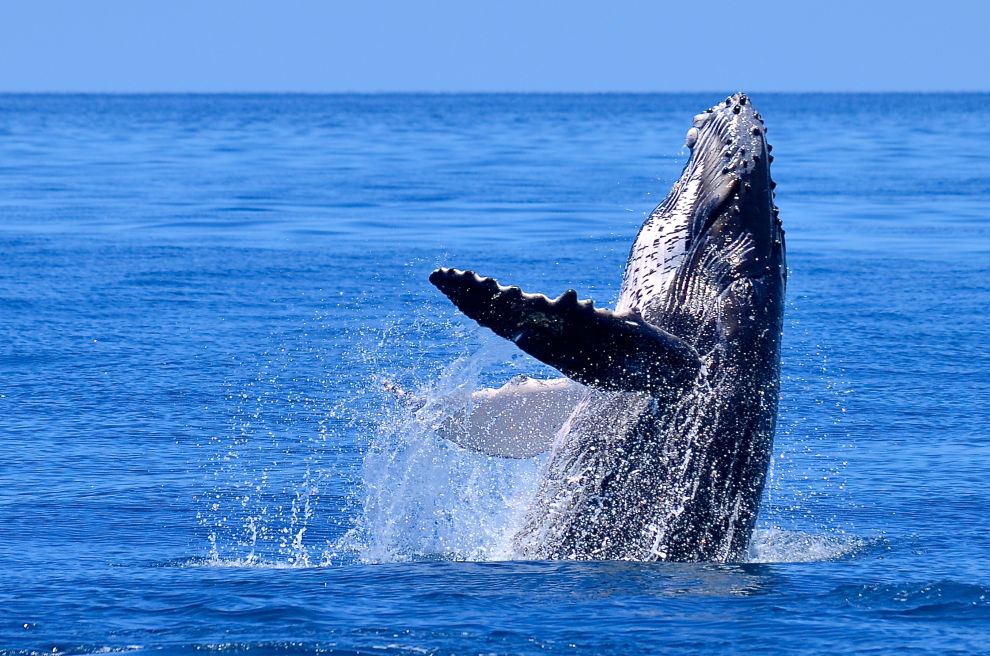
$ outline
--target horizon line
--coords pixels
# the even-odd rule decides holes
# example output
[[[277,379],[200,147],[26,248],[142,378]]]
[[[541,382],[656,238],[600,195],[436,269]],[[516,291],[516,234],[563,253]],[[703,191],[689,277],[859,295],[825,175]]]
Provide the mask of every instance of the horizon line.
[[[743,91],[748,94],[795,95],[913,94],[917,95],[956,94],[989,94],[990,89],[916,89],[862,90],[746,90],[736,89],[730,92],[714,90],[427,90],[250,90],[53,90],[0,90],[0,95],[201,95],[672,95],[705,94],[721,95]]]

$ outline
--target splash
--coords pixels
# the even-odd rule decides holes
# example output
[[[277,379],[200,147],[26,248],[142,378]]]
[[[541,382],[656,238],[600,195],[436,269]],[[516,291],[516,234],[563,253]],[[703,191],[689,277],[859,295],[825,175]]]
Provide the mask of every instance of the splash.
[[[826,336],[796,318],[788,319],[783,343],[780,405],[766,489],[760,512],[762,524],[795,531],[809,531],[823,535],[843,535],[856,532],[850,509],[855,504],[849,497],[846,482],[848,462],[855,447],[846,424],[847,408],[854,398],[841,363],[836,362]],[[789,301],[788,316],[799,314],[799,301]]]
[[[481,561],[511,560],[515,557],[510,540],[521,524],[538,484],[544,459],[516,460],[493,458],[461,449],[437,436],[436,427],[449,415],[468,411],[471,392],[480,388],[485,370],[505,357],[496,343],[484,343],[475,352],[457,358],[434,382],[393,398],[382,407],[379,426],[364,458],[362,512],[355,526],[338,545],[339,551],[353,553],[361,562],[388,562],[429,559]],[[755,563],[784,563],[826,561],[853,555],[864,548],[866,541],[834,529],[817,527],[815,532],[783,529],[771,520],[784,518],[778,506],[771,519],[755,531],[746,560]],[[780,495],[782,487],[796,484],[777,475],[770,483]],[[411,396],[419,400],[412,409],[402,402]],[[806,512],[798,507],[798,520],[805,520]]]
[[[482,387],[481,375],[484,368],[503,358],[504,350],[488,344],[472,354],[457,358],[433,383],[414,391],[418,408],[404,407],[399,398],[383,409],[382,419],[364,460],[363,511],[355,527],[343,540],[340,547],[357,553],[360,561],[381,562],[421,559],[468,560],[476,561],[512,559],[511,541],[537,485],[542,459],[516,460],[494,458],[464,450],[437,437],[436,429],[445,417],[470,409],[471,392]]]
[[[203,493],[199,519],[209,549],[205,556],[188,560],[190,566],[282,568],[418,560],[506,560],[514,558],[511,542],[537,489],[543,459],[513,460],[489,457],[464,450],[438,437],[435,428],[444,418],[470,408],[472,390],[499,385],[518,373],[547,376],[502,340],[456,325],[438,325],[422,318],[412,326],[398,320],[377,331],[367,331],[352,353],[324,355],[315,342],[288,348],[279,343],[257,361],[244,363],[245,375],[229,384],[230,433],[210,440],[214,456],[204,465],[212,487]],[[758,528],[747,556],[751,562],[807,562],[845,557],[862,549],[862,541],[844,534],[835,492],[842,491],[841,466],[833,452],[843,391],[820,349],[798,341],[784,383],[776,450]],[[464,351],[446,366],[422,350],[410,352],[407,344],[434,340],[439,332]],[[334,362],[319,379],[293,375],[292,362],[316,356]],[[411,406],[382,387],[384,371],[400,379],[417,402]],[[353,381],[340,380],[344,370],[356,372]],[[367,372],[380,372],[370,381]]]
[[[752,538],[747,555],[746,562],[755,563],[801,563],[833,560],[854,555],[865,548],[869,542],[860,538],[841,533],[817,534],[786,530],[778,528],[756,529]]]
[[[196,516],[209,548],[205,556],[187,559],[185,565],[219,567],[311,567],[329,563],[329,545],[339,536],[346,496],[341,490],[354,487],[348,467],[356,458],[347,454],[347,409],[333,399],[330,384],[338,358],[330,351],[320,327],[305,323],[291,341],[273,333],[269,349],[235,364],[225,384],[227,392],[221,409],[230,425],[225,434],[211,436],[207,445],[209,457],[202,462],[207,488],[197,498],[200,508]]]

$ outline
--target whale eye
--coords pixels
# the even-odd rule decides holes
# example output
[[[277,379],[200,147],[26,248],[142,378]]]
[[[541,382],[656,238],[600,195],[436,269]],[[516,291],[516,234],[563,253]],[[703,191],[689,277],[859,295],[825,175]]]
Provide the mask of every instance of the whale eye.
[[[685,143],[688,148],[693,148],[697,141],[700,133],[697,127],[691,127],[687,132],[685,140]]]

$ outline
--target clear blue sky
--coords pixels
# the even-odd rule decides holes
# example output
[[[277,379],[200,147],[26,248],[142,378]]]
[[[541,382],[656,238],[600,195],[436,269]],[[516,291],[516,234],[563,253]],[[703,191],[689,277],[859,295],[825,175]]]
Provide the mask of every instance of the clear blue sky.
[[[990,90],[990,2],[950,0],[921,2],[768,0],[602,1],[385,1],[247,0],[0,0],[0,91],[598,91],[777,91]]]

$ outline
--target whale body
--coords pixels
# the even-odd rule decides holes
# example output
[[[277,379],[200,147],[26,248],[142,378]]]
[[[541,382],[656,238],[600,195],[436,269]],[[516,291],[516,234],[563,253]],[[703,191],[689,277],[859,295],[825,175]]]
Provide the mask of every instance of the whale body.
[[[743,557],[754,528],[771,453],[778,404],[780,347],[786,279],[784,232],[777,210],[764,122],[746,95],[739,93],[696,116],[685,138],[691,156],[669,195],[647,218],[632,245],[615,309],[599,309],[570,290],[553,299],[465,271],[441,268],[429,278],[463,313],[565,375],[557,381],[520,380],[486,392],[478,409],[501,421],[498,440],[470,440],[463,425],[447,435],[466,446],[498,455],[528,456],[549,450],[540,485],[513,543],[519,558],[730,561]],[[542,417],[540,431],[526,430],[523,422],[511,422],[527,408]],[[520,435],[509,434],[516,423]]]

